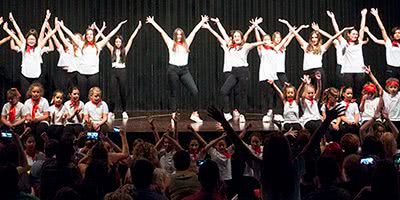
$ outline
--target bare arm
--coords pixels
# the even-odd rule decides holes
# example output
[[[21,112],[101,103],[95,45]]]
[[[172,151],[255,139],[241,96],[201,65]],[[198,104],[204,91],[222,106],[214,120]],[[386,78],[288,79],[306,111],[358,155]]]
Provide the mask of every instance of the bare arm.
[[[222,45],[226,45],[227,43],[216,31],[212,29],[210,25],[207,23],[203,23],[205,24],[201,27],[204,28],[210,31],[217,39],[220,43]]]
[[[102,38],[104,39],[106,36],[104,36],[103,31],[100,31],[96,24],[97,23],[93,23],[94,28],[96,29],[98,33],[97,35],[98,35]],[[110,43],[111,42],[107,42],[107,43],[106,45],[110,52],[110,54],[113,54],[114,48]],[[105,22],[103,22],[103,27],[105,27]]]
[[[9,36],[7,37],[6,37],[1,40],[0,41],[0,45],[1,45],[8,41],[13,37]]]
[[[221,136],[211,141],[204,147],[204,151],[207,152],[208,152],[208,150],[212,147],[219,141],[228,135],[224,132]]]
[[[150,16],[146,18],[146,23],[148,23],[154,26],[154,27],[161,35],[163,39],[167,46],[171,43],[173,42],[173,41],[163,29],[155,22],[154,17],[155,16]]]
[[[189,35],[186,40],[188,47],[190,46],[193,41],[194,38],[197,32],[199,31],[203,24],[209,20],[208,16],[201,16],[201,21],[197,24]]]
[[[46,10],[46,16],[41,28],[41,30],[39,34],[38,43],[39,41],[39,47],[42,42],[40,42],[44,39],[45,35],[45,31],[47,26],[50,26],[48,25],[48,21],[50,18],[51,14],[49,10]]]
[[[221,21],[217,18],[211,18],[211,22],[212,21],[216,23],[219,30],[226,43],[228,43],[230,39],[223,26],[220,22]]]
[[[297,88],[296,97],[296,102],[299,103],[301,95],[301,92],[304,86],[304,82],[301,82],[301,83],[298,89]]]
[[[11,12],[9,14],[9,19],[13,24],[15,30],[18,36],[20,42],[21,41],[23,43],[27,42],[25,40],[25,38],[16,21],[13,16]],[[16,39],[17,45],[19,45],[20,46],[17,41]]]
[[[203,147],[207,146],[207,142],[200,136],[198,132],[194,130],[194,128],[190,125],[188,125],[188,127],[192,132],[196,138],[200,141],[201,145],[203,145]]]
[[[316,86],[317,85],[316,93],[315,98],[315,99],[319,100],[321,95],[321,87],[322,89],[321,85],[322,87],[321,75],[319,74],[320,75],[316,75],[317,82]]]
[[[16,36],[14,32],[13,32],[8,28],[8,24],[6,21],[3,25],[3,28],[6,33],[8,33],[15,42],[15,45],[16,43],[21,50],[23,47],[23,42]],[[25,41],[25,40],[26,39],[22,40]]]
[[[96,43],[99,48],[103,48],[111,38],[112,37],[118,32],[122,25],[126,23],[128,21],[126,20],[121,22],[117,25],[117,27],[112,30],[108,35],[99,42]]]
[[[125,52],[127,55],[133,43],[133,41],[139,31],[142,26],[142,24],[140,20],[138,24],[138,25],[135,30],[130,37],[125,47]]]
[[[154,119],[150,118],[148,121],[150,125],[150,127],[152,131],[156,144],[157,143],[160,141],[160,137],[155,125],[154,124]]]
[[[243,139],[248,131],[252,126],[252,124],[251,123],[247,123],[246,126],[243,131],[239,134],[239,138],[242,139]]]
[[[383,89],[379,82],[375,77],[372,72],[370,68],[370,66],[365,66],[364,69],[366,74],[368,74],[372,81],[377,87],[380,95],[382,95],[383,91]]]
[[[179,150],[184,150],[177,140],[176,140],[168,135],[167,133],[165,136],[165,137],[174,144],[175,147]]]
[[[289,33],[286,35],[288,36],[287,40],[283,43],[283,47],[286,48],[290,43],[294,37],[294,33],[293,35],[289,30]],[[298,33],[303,29],[309,27],[306,25],[301,25],[300,27],[296,29],[297,34]],[[284,40],[286,38],[285,36]]]
[[[361,20],[359,33],[359,37],[358,39],[360,43],[362,43],[364,39],[364,30],[366,22],[366,19],[367,9],[363,9],[361,12],[361,16],[362,16]]]
[[[380,40],[378,39],[370,32],[368,27],[366,26],[364,29],[364,30],[372,40],[376,43],[381,45],[385,45],[385,40]]]
[[[56,27],[55,29],[48,33],[45,37],[45,38],[38,42],[40,42],[38,45],[40,49],[42,49],[50,38],[57,32]],[[58,24],[55,26],[59,26]],[[53,48],[54,50],[54,47]]]
[[[70,30],[64,25],[63,21],[61,21],[58,23],[65,33],[72,39],[75,44],[80,44],[81,40],[81,39],[74,35],[71,30]]]
[[[335,35],[328,39],[328,41],[323,44],[322,47],[323,48],[326,50],[327,50],[334,40],[339,37],[339,36],[343,34],[344,31],[353,29],[353,27],[347,27],[343,29],[340,32],[335,34]]]
[[[274,81],[270,81],[273,83],[271,83],[274,89],[275,89],[279,96],[283,103],[284,101],[285,103],[285,99],[283,94],[279,87],[278,87]]]
[[[371,8],[371,15],[372,13],[375,17],[377,22],[382,34],[383,40],[386,42],[389,38],[387,33],[378,13],[378,9],[376,8]]]
[[[281,19],[278,20],[278,21],[287,25],[287,26],[291,32],[292,33],[293,33],[300,45],[303,49],[307,47],[308,43],[302,38],[290,24],[287,20]]]

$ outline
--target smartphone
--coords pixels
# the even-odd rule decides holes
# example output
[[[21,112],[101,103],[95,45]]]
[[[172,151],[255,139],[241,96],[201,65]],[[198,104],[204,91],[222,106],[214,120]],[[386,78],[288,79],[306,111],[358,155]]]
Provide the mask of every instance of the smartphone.
[[[375,164],[374,158],[370,157],[365,157],[367,158],[364,158],[360,160],[360,164],[367,165],[371,165]]]
[[[207,161],[205,160],[198,160],[197,159],[196,164],[198,167],[202,165]]]
[[[113,128],[114,132],[115,133],[120,133],[120,128],[119,127],[115,127]]]
[[[393,162],[395,166],[399,171],[400,167],[400,153],[396,153],[398,154],[395,154],[393,158]]]
[[[87,139],[90,140],[98,140],[98,133],[96,132],[87,132]]]
[[[10,130],[4,130],[2,131],[1,132],[1,137],[3,138],[7,138],[11,139],[12,137],[12,131]]]

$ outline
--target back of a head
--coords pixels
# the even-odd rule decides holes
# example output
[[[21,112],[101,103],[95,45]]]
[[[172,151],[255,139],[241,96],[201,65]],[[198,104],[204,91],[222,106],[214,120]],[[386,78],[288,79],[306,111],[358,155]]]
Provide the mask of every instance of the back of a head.
[[[72,158],[73,154],[74,156],[75,151],[73,147],[73,143],[71,141],[61,139],[56,150],[56,155],[57,163],[60,165],[65,165],[71,162]]]
[[[379,157],[381,158],[383,154],[383,145],[381,141],[375,136],[371,135],[369,135],[365,137],[365,138],[362,145],[362,154],[365,156],[370,156],[374,155]]]
[[[339,168],[338,164],[336,160],[333,156],[321,156],[318,161],[317,164],[317,175],[319,179],[321,184],[333,184],[339,175]]]
[[[100,160],[107,161],[108,157],[108,153],[107,150],[102,142],[98,142],[100,143],[95,144],[92,149],[92,159],[96,160]]]
[[[380,139],[383,145],[384,157],[386,159],[387,159],[391,160],[396,153],[397,151],[397,144],[396,139],[393,134],[389,132],[385,132],[381,137]]]
[[[173,157],[174,165],[177,171],[183,171],[187,170],[190,166],[190,162],[191,162],[189,153],[183,150],[180,150],[175,153]]]
[[[208,160],[202,164],[199,168],[199,172],[198,177],[200,183],[203,189],[209,192],[211,192],[217,190],[218,185],[220,181],[220,177],[218,165],[214,161],[210,160]]]
[[[140,159],[135,162],[135,164],[131,167],[132,177],[132,182],[135,186],[137,188],[144,188],[148,187],[152,184],[154,168],[153,164],[149,161],[144,159]]]
[[[44,152],[47,158],[52,158],[56,153],[57,148],[58,144],[58,141],[53,139],[50,139],[49,141],[45,143]]]
[[[360,145],[360,141],[358,136],[354,134],[348,133],[341,138],[340,143],[341,146],[345,154],[345,155],[356,154],[358,151]]]
[[[104,200],[134,200],[131,196],[126,193],[118,192],[120,191],[114,191],[116,192],[111,192],[106,194],[104,198]]]
[[[57,191],[53,200],[79,200],[81,199],[79,194],[78,193],[78,192],[73,189],[69,187],[63,187]]]
[[[10,164],[5,164],[7,165],[1,165],[0,168],[0,189],[1,199],[12,200],[10,199],[15,199],[18,192],[18,173],[15,166],[14,166]]]
[[[90,181],[88,182],[99,184],[102,182],[107,181],[108,169],[108,165],[106,161],[98,160],[92,160],[88,165],[85,172],[85,178],[84,176],[85,181]]]
[[[360,163],[361,158],[362,157],[356,154],[351,154],[346,157],[343,162],[343,169],[346,176],[350,181],[357,183],[364,184],[368,184],[368,176],[366,176],[368,169],[366,166]]]
[[[399,196],[399,184],[398,175],[396,171],[396,169],[392,162],[387,160],[382,160],[377,162],[376,167],[373,173],[372,178],[371,185],[371,189],[375,195],[376,196],[386,200],[398,200]]]

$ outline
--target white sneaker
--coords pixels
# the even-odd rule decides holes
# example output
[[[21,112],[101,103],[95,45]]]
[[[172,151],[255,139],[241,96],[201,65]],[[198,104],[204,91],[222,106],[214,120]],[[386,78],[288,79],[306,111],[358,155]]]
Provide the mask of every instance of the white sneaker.
[[[270,122],[272,120],[271,116],[267,115],[264,115],[262,119],[262,122]]]
[[[192,113],[192,115],[190,117],[191,120],[197,123],[203,123],[203,120],[200,118],[198,114],[197,115]]]
[[[173,119],[177,119],[176,118],[177,113],[175,112],[174,111],[171,115],[172,120]]]
[[[224,113],[224,118],[225,116],[226,121],[229,121],[233,118],[231,114],[229,113]]]
[[[109,112],[108,115],[108,122],[112,122],[115,118],[115,114],[111,112]]]
[[[274,110],[270,109],[267,111],[267,115],[271,117],[273,116],[273,111]]]
[[[274,116],[274,120],[276,121],[283,122],[284,121],[283,116],[279,114],[275,114]]]
[[[127,112],[124,111],[122,114],[122,118],[124,119],[128,119],[129,117],[127,113]]]
[[[245,116],[241,114],[240,113],[239,120],[240,123],[245,123],[246,121]]]
[[[237,118],[238,116],[239,118],[240,114],[238,110],[234,110],[233,113],[233,117]]]

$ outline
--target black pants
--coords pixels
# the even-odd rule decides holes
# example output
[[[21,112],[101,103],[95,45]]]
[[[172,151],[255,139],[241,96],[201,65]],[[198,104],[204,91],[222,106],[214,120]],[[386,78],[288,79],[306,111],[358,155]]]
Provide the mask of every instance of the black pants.
[[[395,67],[388,65],[387,64],[386,71],[386,79],[391,78],[391,77],[394,78],[400,79],[400,67]]]
[[[64,128],[63,130],[63,134],[72,134],[76,137],[78,137],[80,133],[84,131],[84,127],[80,124],[67,124]]]
[[[69,93],[69,89],[72,87],[76,87],[74,86],[78,87],[78,79],[77,81],[79,73],[77,71],[73,72],[67,72],[66,75],[67,85],[67,89]]]
[[[262,98],[261,99],[262,111],[264,115],[267,114],[267,113],[269,109],[273,109],[274,103],[274,98],[276,94],[276,92],[272,85],[270,84],[266,81],[261,81],[260,83],[259,81]]]
[[[96,129],[90,128],[87,126],[84,127],[84,130],[87,131],[91,131],[103,133],[105,135],[107,135],[109,130],[108,125],[105,123],[100,126],[100,130],[98,131],[94,130]]]
[[[229,96],[229,108],[233,105],[239,104],[237,103],[240,102],[239,97],[239,91],[237,87],[235,87]],[[228,79],[231,74],[231,72],[224,72],[224,82]],[[235,109],[237,109],[237,107],[232,108]]]
[[[233,67],[231,73],[227,79],[226,80],[221,89],[221,94],[223,95],[224,99],[224,112],[229,112],[231,111],[229,103],[229,97],[231,93],[237,85],[239,88],[239,92],[237,96],[240,97],[240,102],[239,111],[243,114],[245,114],[247,109],[247,89],[250,77],[250,73],[248,67]]]
[[[43,122],[39,122],[37,123],[33,123],[26,125],[31,128],[32,131],[30,132],[34,135],[36,142],[36,146],[39,151],[43,151],[44,149],[44,142],[42,138],[41,139],[41,134],[45,132],[47,132],[48,128],[48,124]]]
[[[360,99],[362,89],[363,85],[365,82],[365,74],[363,73],[347,73],[343,74],[343,76],[343,83],[349,84],[346,86],[351,86],[353,89],[353,96],[358,97],[360,97],[356,99]]]
[[[344,123],[341,123],[340,127],[340,131],[344,134],[351,133],[357,135],[359,135],[359,130],[360,126],[357,124],[353,125],[349,125],[349,124],[342,122]]]
[[[111,75],[111,86],[110,107],[110,112],[114,112],[116,99],[117,95],[118,91],[121,103],[122,111],[126,111],[126,101],[127,97],[126,93],[127,77],[127,70],[124,68],[112,68]]]
[[[285,86],[285,82],[288,83],[289,83],[289,81],[285,73],[283,72],[279,72],[277,73],[278,79],[276,82],[277,86],[280,88],[281,92]],[[279,95],[276,94],[274,100],[275,98],[275,103],[276,103],[275,107],[274,112],[278,114],[283,114],[283,107],[284,107],[283,103],[280,98]]]
[[[187,89],[188,89],[192,96],[192,107],[193,111],[197,111],[198,109],[199,104],[198,95],[198,89],[189,70],[188,66],[181,66],[169,65],[167,71],[168,78],[169,94],[169,105],[170,109],[173,113],[177,111],[177,100],[176,100],[178,85],[180,81]]]
[[[55,74],[56,75],[52,77],[52,81],[55,87],[55,89],[58,89],[64,92],[64,94],[67,94],[68,84],[67,73],[66,69],[65,71],[62,67],[56,67]]]
[[[35,82],[38,82],[42,84],[43,86],[44,82],[44,78],[45,77],[41,76],[38,78],[28,78],[21,74],[20,75],[20,90],[22,97],[20,98],[25,99],[26,96],[25,96],[28,90],[30,85]]]
[[[89,89],[95,86],[99,86],[99,74],[97,73],[98,74],[88,75],[78,74],[77,79],[78,85],[80,89],[80,99],[85,102],[88,100],[88,93]]]
[[[285,123],[283,127],[285,131],[289,131],[292,127],[292,130],[301,130],[303,128],[300,123]]]
[[[306,124],[305,122],[304,128],[308,130],[311,135],[314,134],[315,131],[319,128],[322,123],[322,121],[320,120],[312,120],[308,121]]]
[[[337,63],[336,68],[335,75],[334,80],[335,78],[334,85],[337,88],[339,88],[343,86],[343,73],[342,75],[341,70],[342,66],[338,64]]]
[[[64,126],[62,125],[50,125],[48,128],[47,133],[49,137],[49,139],[54,139],[59,141],[60,140],[63,133]]]

